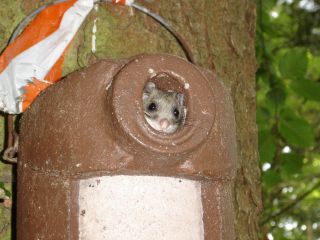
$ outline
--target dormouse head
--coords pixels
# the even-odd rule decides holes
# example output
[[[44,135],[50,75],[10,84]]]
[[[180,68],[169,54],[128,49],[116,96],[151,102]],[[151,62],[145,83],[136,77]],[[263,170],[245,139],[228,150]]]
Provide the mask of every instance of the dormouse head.
[[[148,82],[144,88],[143,97],[144,115],[146,120],[149,124],[152,127],[157,131],[169,134],[175,132],[178,128],[184,124],[186,109],[184,105],[184,95],[180,93],[172,91],[163,91],[157,88],[153,82]]]

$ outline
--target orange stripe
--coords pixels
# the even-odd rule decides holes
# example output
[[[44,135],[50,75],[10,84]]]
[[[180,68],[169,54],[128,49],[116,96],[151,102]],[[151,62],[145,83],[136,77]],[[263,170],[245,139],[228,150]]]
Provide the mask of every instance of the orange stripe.
[[[126,4],[126,0],[112,0],[112,3],[115,4],[125,5]]]
[[[47,37],[56,30],[57,30],[64,14],[77,0],[70,0],[65,2],[53,5],[42,11],[36,17],[16,40],[8,46],[0,57],[0,73],[7,67],[11,60],[24,51]]]
[[[39,95],[40,92],[50,86],[49,84],[42,82],[35,78],[33,78],[32,81],[33,82],[28,84],[24,87],[24,91],[27,93],[22,96],[23,101],[22,106],[22,112],[24,112],[28,106],[32,103],[36,96]]]
[[[24,92],[25,92],[22,97],[23,100],[22,105],[22,112],[24,112],[31,104],[34,100],[40,93],[42,91],[51,85],[49,84],[44,83],[34,78],[32,83],[28,83],[24,88]],[[62,71],[62,66],[64,62],[64,60],[65,54],[70,45],[70,43],[67,48],[66,48],[61,56],[57,61],[55,64],[48,73],[45,78],[45,80],[49,82],[54,83],[60,80],[61,79]]]

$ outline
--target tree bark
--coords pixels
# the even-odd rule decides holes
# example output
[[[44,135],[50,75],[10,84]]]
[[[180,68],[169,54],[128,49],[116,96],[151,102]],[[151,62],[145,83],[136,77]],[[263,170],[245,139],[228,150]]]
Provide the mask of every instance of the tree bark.
[[[308,219],[307,222],[307,232],[306,230],[307,234],[307,240],[311,240],[314,239],[313,233],[312,222],[312,221]]]
[[[178,32],[185,37],[193,52],[198,65],[216,72],[217,76],[230,90],[233,100],[237,126],[238,162],[234,193],[235,224],[237,239],[258,239],[259,230],[258,225],[259,215],[262,208],[261,197],[260,172],[258,161],[255,88],[255,73],[257,65],[255,58],[255,27],[256,17],[254,0],[203,0],[199,1],[189,0],[177,0],[173,1],[161,0],[146,0],[137,2],[150,9],[171,23]],[[100,58],[123,58],[142,53],[166,52],[182,56],[184,55],[176,40],[156,22],[148,17],[127,7],[100,4],[98,9],[91,12],[68,51],[64,67],[64,74],[77,70]],[[43,4],[51,1],[31,0],[2,0],[0,4],[6,10],[1,14],[0,32],[3,37],[0,41],[1,50],[5,46],[10,34],[22,17]],[[96,52],[92,54],[92,29],[95,20],[97,24],[96,43]],[[11,20],[13,14],[15,21]]]

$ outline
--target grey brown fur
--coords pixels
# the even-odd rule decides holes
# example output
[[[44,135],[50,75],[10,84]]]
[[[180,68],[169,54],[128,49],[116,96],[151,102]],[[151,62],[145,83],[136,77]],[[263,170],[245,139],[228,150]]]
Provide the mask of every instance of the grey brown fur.
[[[144,90],[143,97],[143,101],[145,117],[148,123],[156,130],[166,133],[173,133],[178,130],[178,128],[182,126],[184,122],[186,113],[186,108],[183,104],[184,98],[183,94],[172,91],[163,91],[157,88],[153,82],[148,82]],[[152,110],[152,106],[156,108]],[[151,106],[149,105],[154,104]]]

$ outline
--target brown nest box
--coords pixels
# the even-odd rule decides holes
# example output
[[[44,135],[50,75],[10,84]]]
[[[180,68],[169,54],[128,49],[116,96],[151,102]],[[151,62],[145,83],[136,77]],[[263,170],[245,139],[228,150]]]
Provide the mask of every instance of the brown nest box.
[[[141,184],[138,190],[133,187],[127,194],[132,197],[144,188],[144,183],[151,184],[153,178],[158,179],[157,187],[167,180],[178,179],[180,183],[186,183],[185,188],[187,193],[190,186],[196,186],[181,200],[180,186],[173,183],[163,183],[170,197],[174,197],[174,191],[178,191],[175,200],[169,201],[166,195],[155,195],[157,199],[143,199],[147,192],[141,194],[143,214],[148,214],[143,223],[148,222],[149,218],[157,219],[165,207],[169,207],[168,213],[178,215],[178,210],[186,215],[173,223],[178,225],[169,230],[157,220],[160,225],[152,229],[153,238],[148,238],[147,231],[151,224],[143,225],[138,237],[131,236],[130,240],[141,239],[157,239],[228,240],[234,239],[234,221],[231,189],[236,163],[235,123],[231,99],[227,91],[211,72],[201,69],[178,57],[162,54],[136,56],[130,59],[111,61],[101,61],[70,75],[41,94],[28,110],[24,114],[21,121],[18,174],[17,240],[51,239],[58,240],[91,240],[110,239],[110,232],[123,225],[116,223],[110,227],[107,218],[116,219],[118,215],[107,209],[108,196],[112,196],[107,185],[99,190],[98,185],[120,176],[130,179],[127,186]],[[174,90],[185,93],[188,112],[184,126],[174,134],[166,135],[158,132],[151,128],[144,119],[142,95],[145,84],[149,80],[153,81],[161,88]],[[90,237],[86,228],[85,218],[90,215],[90,203],[97,212],[90,217],[96,218],[95,226],[102,222],[101,228],[92,230],[99,237]],[[163,199],[147,211],[143,206],[149,206],[148,201],[157,201]],[[186,239],[183,234],[195,225],[197,229],[187,234],[194,236]],[[189,195],[194,197],[194,205],[187,205]],[[188,208],[198,213],[190,216]],[[125,186],[116,184],[115,190]],[[175,218],[168,215],[166,222]],[[165,206],[161,205],[164,199],[168,200]],[[97,217],[105,210],[104,217]],[[141,223],[138,219],[131,224]],[[143,179],[142,184],[136,177]],[[106,198],[101,202],[100,196]],[[122,237],[112,239],[129,239]],[[93,178],[96,184],[90,183]],[[175,213],[170,208],[177,209]],[[158,237],[162,234],[165,238]],[[82,190],[86,187],[91,189]]]

